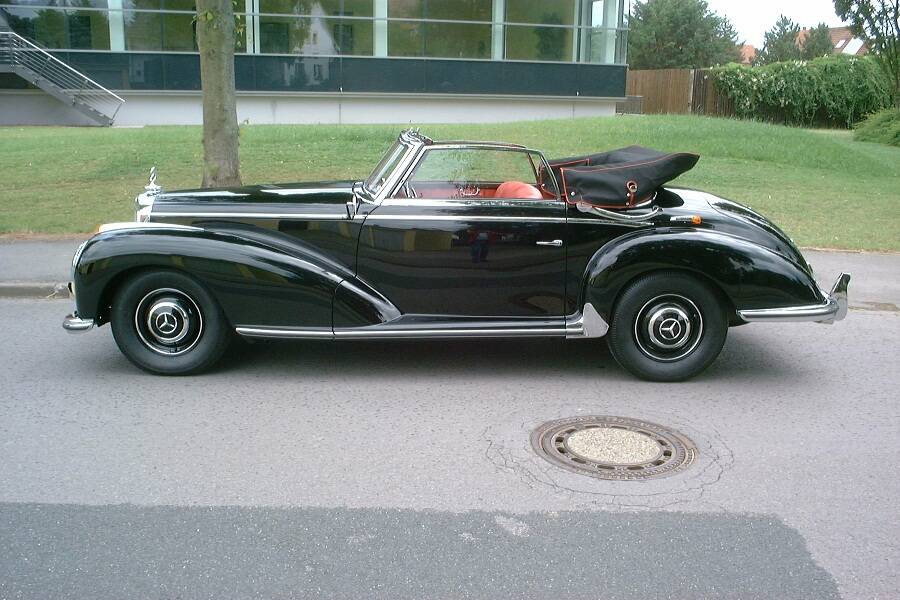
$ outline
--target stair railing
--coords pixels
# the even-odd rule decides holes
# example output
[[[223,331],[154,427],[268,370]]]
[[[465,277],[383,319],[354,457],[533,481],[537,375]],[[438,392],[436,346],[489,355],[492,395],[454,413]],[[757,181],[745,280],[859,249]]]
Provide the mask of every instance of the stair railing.
[[[75,104],[86,106],[106,118],[110,125],[125,100],[119,96],[57,58],[31,41],[12,31],[0,30],[0,65],[6,64],[31,82],[40,85],[36,78],[40,78],[56,87]]]

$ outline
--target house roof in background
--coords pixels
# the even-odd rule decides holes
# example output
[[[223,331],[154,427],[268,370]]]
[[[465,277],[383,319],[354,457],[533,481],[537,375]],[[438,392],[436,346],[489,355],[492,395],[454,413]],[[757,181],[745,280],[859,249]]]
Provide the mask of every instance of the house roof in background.
[[[745,44],[740,47],[741,63],[747,65],[752,64],[756,58],[758,51],[753,45]]]
[[[865,42],[854,37],[848,27],[837,27],[828,29],[830,34],[835,54],[845,54],[861,56],[867,54],[869,50]]]

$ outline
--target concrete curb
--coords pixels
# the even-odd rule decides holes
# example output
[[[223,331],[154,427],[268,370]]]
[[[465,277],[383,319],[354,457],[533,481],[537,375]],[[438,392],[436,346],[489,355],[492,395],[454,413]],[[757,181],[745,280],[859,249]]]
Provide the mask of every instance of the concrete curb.
[[[69,297],[69,293],[67,288],[67,284],[63,282],[58,283],[46,282],[0,282],[0,298],[32,298],[55,299],[64,299]]]

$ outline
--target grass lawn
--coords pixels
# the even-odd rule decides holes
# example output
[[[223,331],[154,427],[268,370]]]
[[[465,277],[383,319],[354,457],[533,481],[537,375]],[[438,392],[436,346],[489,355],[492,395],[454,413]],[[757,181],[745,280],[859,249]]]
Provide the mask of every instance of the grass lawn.
[[[521,143],[543,150],[549,158],[601,151],[636,143],[664,150],[695,151],[703,156],[697,167],[677,181],[681,184],[695,187],[745,203],[773,218],[801,245],[832,248],[900,251],[900,148],[853,141],[850,132],[811,131],[749,122],[697,117],[645,116],[485,125],[432,125],[422,131],[438,139],[488,139]],[[143,188],[150,165],[159,165],[159,182],[167,189],[198,186],[200,169],[200,127],[94,128],[0,127],[0,232],[70,233],[91,231],[101,222],[132,219],[132,198]],[[241,129],[242,176],[245,182],[286,182],[321,179],[364,178],[402,126],[320,126],[246,126]]]

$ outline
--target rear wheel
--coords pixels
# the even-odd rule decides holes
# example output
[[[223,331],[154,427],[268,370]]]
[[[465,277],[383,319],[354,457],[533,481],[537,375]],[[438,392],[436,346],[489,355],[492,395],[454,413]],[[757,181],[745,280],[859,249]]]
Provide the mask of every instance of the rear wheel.
[[[639,279],[625,289],[617,302],[607,340],[612,354],[624,368],[641,378],[653,381],[681,381],[697,375],[708,367],[720,353],[727,335],[728,321],[718,294],[704,282],[683,273],[654,273]]]
[[[215,299],[201,284],[186,275],[173,271],[152,271],[139,274],[124,283],[114,297],[110,319],[116,343],[125,356],[138,367],[154,373],[173,375],[197,373],[209,368],[222,356],[231,338],[230,328]]]

